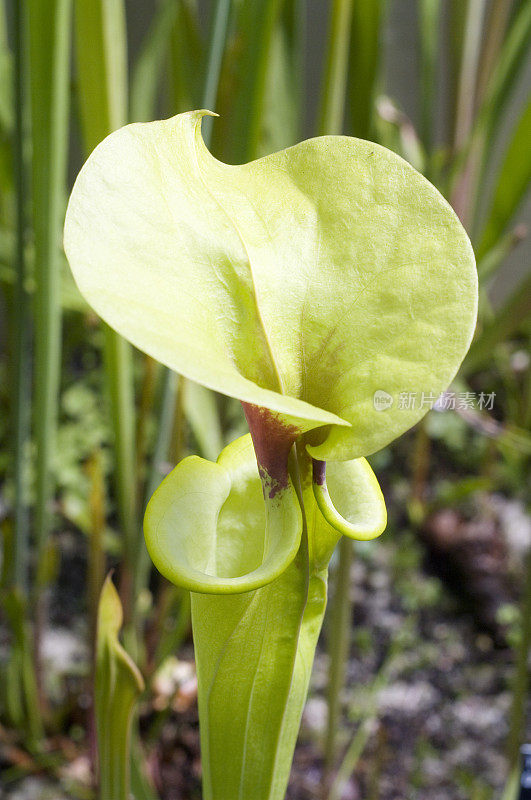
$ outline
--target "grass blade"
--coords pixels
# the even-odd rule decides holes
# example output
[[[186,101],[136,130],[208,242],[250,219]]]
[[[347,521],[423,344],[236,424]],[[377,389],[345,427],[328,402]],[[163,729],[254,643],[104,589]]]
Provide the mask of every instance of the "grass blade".
[[[325,780],[329,780],[336,761],[336,752],[337,734],[341,724],[341,705],[340,700],[345,678],[346,662],[348,658],[350,639],[350,630],[352,615],[352,604],[350,598],[351,568],[353,560],[353,544],[351,540],[343,536],[340,540],[338,553],[339,557],[334,582],[334,593],[330,613],[329,641],[328,646],[330,661],[327,700],[328,712],[325,745]]]
[[[15,262],[16,276],[13,304],[12,326],[13,336],[13,389],[12,400],[14,490],[14,522],[12,540],[4,542],[5,565],[5,584],[10,587],[2,599],[13,634],[13,647],[6,669],[6,705],[20,714],[19,724],[26,731],[30,746],[35,746],[43,734],[34,661],[40,655],[33,652],[33,640],[28,611],[29,522],[25,475],[27,467],[27,449],[30,438],[31,398],[30,317],[30,304],[26,286],[28,270],[25,247],[28,230],[29,170],[28,156],[29,122],[29,67],[27,6],[25,2],[16,2],[13,7],[14,61],[14,125],[12,145],[16,212]]]
[[[187,381],[186,388],[183,399],[184,413],[198,446],[198,450],[202,457],[215,462],[223,448],[223,440],[215,394],[210,390],[191,381]]]
[[[11,63],[12,57],[8,42],[6,5],[5,0],[0,1],[0,60],[3,76],[11,72]],[[0,89],[0,119],[3,123],[7,117],[13,116],[11,87],[3,83]],[[19,43],[18,17],[16,16],[20,9],[14,9],[13,21],[14,33],[14,51],[13,55],[16,67],[18,63],[16,50]],[[9,61],[9,67],[5,66]],[[16,75],[13,80],[17,80]],[[15,97],[16,95],[16,85],[15,87]]]
[[[87,571],[87,599],[90,617],[89,619],[91,642],[96,643],[97,623],[97,611],[99,598],[105,575],[105,551],[103,542],[105,529],[105,495],[104,476],[101,449],[96,449],[88,460],[86,466],[90,486],[89,495],[90,529]]]
[[[260,151],[262,135],[268,72],[273,38],[282,6],[282,0],[249,0],[238,5],[235,40],[237,41],[237,50],[233,47],[230,60],[229,70],[231,77],[227,108],[223,108],[223,118],[217,126],[215,143],[216,149],[222,149],[222,158],[231,163],[242,163],[254,159]]]
[[[147,777],[145,770],[143,769],[146,759],[139,742],[139,737],[134,737],[132,741],[130,764],[131,784],[131,796],[136,800],[159,800],[158,796]]]
[[[19,109],[17,104],[19,100],[17,85],[18,75],[22,76],[24,72],[19,72],[20,66],[24,71],[25,65],[21,65],[19,55],[19,25],[15,16],[20,10],[20,2],[13,10],[13,53],[9,45],[7,33],[6,0],[1,0],[0,5],[0,194],[0,226],[10,227],[11,223],[10,215],[11,205],[9,196],[13,189],[13,175],[16,170],[16,163],[13,169],[13,161],[16,157],[16,152],[18,140],[13,141],[14,129],[16,123],[15,116]],[[2,230],[3,245],[8,238],[6,231]],[[8,258],[12,256],[10,252]]]
[[[178,377],[176,373],[168,369],[164,369],[162,380],[162,391],[158,417],[158,425],[157,436],[151,463],[151,469],[146,487],[145,506],[167,472],[165,468],[169,444],[174,420],[177,396],[177,385]]]
[[[439,45],[440,0],[419,0],[420,34],[420,103],[421,107],[420,120],[420,136],[426,153],[430,156],[433,148],[433,131],[437,94],[437,65]]]
[[[531,178],[531,149],[528,145],[531,141],[531,101],[529,101],[522,114],[516,126],[499,171],[493,196],[482,235],[477,250],[478,258],[482,257],[493,247],[503,234],[513,218],[529,189]]]
[[[526,65],[531,39],[531,4],[523,2],[520,6],[511,24],[490,81],[486,90],[484,102],[478,118],[478,127],[484,129],[485,138],[489,140],[495,136],[496,129],[503,117],[503,112]]]
[[[1,595],[2,607],[12,633],[12,648],[3,672],[2,701],[12,724],[22,730],[28,747],[37,747],[44,734],[39,705],[38,689],[33,660],[33,642],[32,631],[28,619],[26,598],[16,589]]]
[[[132,620],[134,597],[134,578],[139,551],[145,549],[141,527],[138,523],[136,501],[135,450],[135,408],[132,363],[132,351],[130,345],[109,327],[104,325],[105,342],[104,347],[105,369],[109,392],[116,464],[115,478],[119,518],[125,539],[125,562],[121,577],[121,589],[127,626]]]
[[[447,58],[450,73],[448,102],[449,110],[447,124],[447,142],[453,146],[453,138],[456,122],[457,99],[464,38],[465,23],[467,6],[463,0],[449,0],[448,6],[449,32],[447,43]]]
[[[124,0],[78,0],[76,4],[76,48],[78,67],[78,95],[82,127],[87,155],[109,133],[127,122],[127,48]],[[124,567],[122,577],[122,595],[127,623],[132,617],[134,576],[139,549],[143,546],[136,510],[135,444],[134,422],[135,410],[131,347],[108,326],[104,326],[104,354],[116,458],[116,492],[119,517],[125,540]]]
[[[458,151],[465,145],[473,125],[477,84],[477,71],[480,57],[484,14],[486,5],[485,0],[468,0],[461,64],[458,89],[455,129],[454,134],[454,147]]]
[[[512,769],[518,766],[520,745],[525,739],[526,703],[529,693],[530,682],[528,667],[529,655],[531,651],[531,551],[528,551],[525,561],[525,568],[523,594],[521,601],[521,625],[516,655],[516,666],[514,679],[508,751],[509,764]]]
[[[178,15],[178,0],[163,0],[156,11],[150,27],[143,40],[141,49],[136,61],[131,80],[130,107],[130,116],[133,121],[149,121],[154,117],[162,67],[166,58],[171,39],[172,30]]]
[[[468,144],[474,124],[477,107],[477,91],[478,69],[481,52],[481,44],[483,33],[483,23],[486,4],[484,0],[468,0],[463,43],[461,66],[458,83],[457,102],[455,117],[454,150],[459,154]],[[464,161],[463,168],[452,191],[451,203],[464,226],[468,228],[473,218],[473,210],[471,202],[474,182],[479,160],[477,147],[473,147]]]
[[[496,314],[492,322],[484,328],[480,335],[475,339],[462,365],[460,374],[464,376],[472,374],[484,365],[492,362],[492,353],[496,346],[518,331],[520,326],[531,315],[531,275],[529,274]]]
[[[14,71],[15,125],[13,143],[16,201],[16,250],[15,254],[16,274],[13,321],[14,357],[13,404],[12,413],[14,437],[14,486],[15,502],[13,553],[13,583],[24,596],[27,592],[28,545],[29,537],[27,501],[24,482],[26,463],[26,449],[30,437],[31,391],[30,373],[31,365],[29,346],[29,300],[26,287],[28,269],[26,264],[25,247],[26,242],[29,180],[27,157],[28,119],[27,29],[26,6],[23,1],[14,3],[13,12],[14,44]]]
[[[125,9],[122,0],[76,0],[75,21],[78,101],[84,142],[87,154],[111,131],[127,123],[127,46],[125,20]]]
[[[525,67],[531,39],[531,3],[522,3],[514,17],[496,63],[482,97],[478,96],[482,102],[467,143],[454,165],[451,182],[457,185],[452,194],[458,197],[458,203],[461,208],[467,205],[467,219],[474,223],[474,233],[478,226],[479,199],[484,195],[486,177],[498,129],[508,103]]]
[[[376,102],[377,113],[374,124],[375,130],[374,134],[378,142],[400,155],[421,173],[426,172],[427,156],[418,137],[413,124],[406,114],[397,107],[389,97],[379,96]]]
[[[258,156],[265,155],[293,145],[300,139],[302,115],[303,90],[305,11],[305,0],[287,0],[283,6],[273,33],[267,72],[261,134]]]
[[[481,54],[478,74],[477,93],[479,102],[484,100],[488,85],[496,65],[506,32],[511,10],[513,6],[513,0],[494,0],[489,10],[486,27],[486,34]]]
[[[42,557],[51,524],[50,502],[53,490],[52,468],[57,419],[61,342],[60,275],[60,247],[68,142],[68,115],[71,0],[29,0],[29,36],[33,161],[32,167],[33,211],[36,286],[35,297],[35,428],[37,451],[36,502],[36,531],[38,551]]]
[[[318,128],[319,134],[338,134],[342,132],[345,107],[345,99],[347,83],[350,33],[353,5],[352,0],[334,0],[331,10],[324,80],[324,84]]]
[[[203,73],[204,49],[199,27],[197,5],[196,0],[177,0],[177,14],[171,34],[170,59],[170,78],[171,88],[169,100],[169,106],[172,114],[183,112],[197,107],[202,91],[204,80]]]
[[[135,704],[144,687],[143,677],[117,638],[123,621],[123,612],[119,597],[109,575],[104,584],[99,602],[96,665],[96,687],[95,704],[100,774],[99,797],[103,800],[127,800],[129,796],[131,727]]]
[[[501,236],[494,246],[485,252],[485,254],[478,260],[477,267],[481,283],[484,284],[488,279],[494,275],[497,270],[514,249],[527,237],[527,228],[525,224],[517,226]]]
[[[230,0],[217,0],[210,41],[208,61],[202,98],[202,108],[214,110],[216,102],[223,55],[225,47],[231,4]],[[211,142],[213,117],[205,117],[203,124],[203,137],[206,144]]]
[[[360,758],[371,736],[371,724],[377,719],[379,694],[383,688],[388,685],[392,668],[398,655],[403,647],[410,629],[409,624],[406,631],[402,631],[391,646],[390,651],[374,678],[370,686],[366,690],[366,705],[357,728],[348,745],[330,789],[328,800],[341,800],[344,789],[353,773]]]
[[[36,677],[41,709],[46,705],[41,679],[40,658],[41,636],[46,614],[44,589],[50,581],[48,565],[51,550],[52,502],[54,491],[53,463],[55,454],[61,353],[61,317],[60,294],[61,262],[60,247],[68,147],[68,113],[70,64],[71,0],[28,0],[30,84],[30,104],[32,124],[32,199],[34,244],[35,296],[35,394],[34,417],[36,453],[36,467],[35,535],[37,568],[34,636]]]
[[[381,43],[381,32],[386,5],[385,0],[360,0],[353,4],[349,67],[349,75],[350,121],[352,134],[360,138],[371,138],[374,134],[373,125],[375,93],[380,71]]]
[[[500,800],[517,800],[519,792],[520,776],[520,769],[518,765],[513,768],[513,769],[509,775]]]

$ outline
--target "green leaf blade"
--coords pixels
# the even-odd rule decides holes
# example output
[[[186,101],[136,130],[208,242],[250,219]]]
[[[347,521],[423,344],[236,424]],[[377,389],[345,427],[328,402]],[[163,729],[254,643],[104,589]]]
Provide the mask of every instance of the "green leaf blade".
[[[485,255],[499,240],[528,192],[531,179],[531,154],[529,146],[531,139],[531,101],[529,101],[516,125],[502,162],[498,176],[491,205],[478,248],[478,258]]]
[[[137,667],[119,642],[118,637],[123,618],[121,602],[109,575],[104,584],[99,601],[96,661],[95,703],[100,771],[100,796],[108,800],[129,800],[129,753],[132,717],[137,699],[144,688],[143,679]]]
[[[123,0],[110,0],[106,3],[99,0],[77,0],[75,8],[76,49],[78,66],[78,93],[81,121],[86,151],[90,153],[110,132],[126,123],[128,115],[127,82],[127,51],[125,9]]]
[[[350,122],[353,135],[362,138],[372,138],[375,92],[380,70],[381,48],[381,32],[385,14],[386,4],[385,0],[374,2],[370,0],[357,0],[353,5],[349,65]]]
[[[36,285],[35,307],[35,432],[37,451],[36,478],[36,517],[35,524],[39,558],[42,558],[51,524],[50,503],[54,482],[52,472],[57,422],[57,400],[59,392],[61,351],[60,265],[61,257],[58,239],[63,209],[63,196],[68,154],[68,117],[69,99],[71,0],[31,0],[27,3],[29,43],[31,133],[32,155],[32,195]]]
[[[224,598],[192,594],[192,617],[196,658],[198,670],[202,759],[204,768],[203,789],[205,800],[231,800],[251,797],[255,800],[284,797],[296,738],[308,686],[313,655],[326,601],[326,575],[312,580],[307,604],[304,569],[299,557],[276,581],[254,592]],[[230,714],[226,714],[228,696],[231,700]]]

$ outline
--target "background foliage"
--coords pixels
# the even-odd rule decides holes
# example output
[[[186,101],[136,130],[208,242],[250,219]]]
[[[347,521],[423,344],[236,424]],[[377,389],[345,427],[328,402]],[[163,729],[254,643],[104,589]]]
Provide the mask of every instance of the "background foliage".
[[[189,642],[189,597],[152,573],[142,540],[141,517],[147,499],[169,469],[189,452],[215,459],[224,444],[246,430],[239,406],[164,370],[97,322],[75,289],[60,246],[67,192],[85,156],[108,132],[128,121],[154,119],[198,107],[214,108],[221,117],[203,131],[217,157],[237,164],[319,133],[347,133],[380,142],[406,158],[450,200],[470,234],[476,252],[481,286],[480,318],[474,342],[452,390],[474,395],[467,408],[430,413],[419,427],[372,459],[391,511],[386,539],[353,551],[347,542],[336,559],[334,591],[290,790],[292,797],[390,797],[471,798],[511,797],[518,746],[525,737],[531,617],[530,525],[528,516],[531,403],[529,356],[531,293],[528,240],[531,119],[529,106],[531,5],[523,0],[335,0],[319,3],[296,0],[221,0],[196,4],[194,0],[4,0],[0,5],[0,476],[1,571],[0,678],[0,792],[52,791],[51,796],[91,797],[97,759],[91,688],[98,599],[108,567],[114,567],[124,613],[124,644],[146,681],[132,738],[134,797],[199,797],[193,665]],[[478,408],[479,393],[495,396],[492,409]]]

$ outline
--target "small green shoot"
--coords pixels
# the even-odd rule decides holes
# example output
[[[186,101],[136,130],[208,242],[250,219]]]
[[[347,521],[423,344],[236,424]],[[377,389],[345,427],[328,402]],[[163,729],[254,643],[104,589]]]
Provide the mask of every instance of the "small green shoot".
[[[132,718],[137,699],[145,687],[141,674],[118,640],[118,635],[122,625],[123,613],[120,600],[109,574],[104,584],[99,601],[97,636],[95,703],[99,764],[99,800],[129,800],[130,768],[130,747]]]

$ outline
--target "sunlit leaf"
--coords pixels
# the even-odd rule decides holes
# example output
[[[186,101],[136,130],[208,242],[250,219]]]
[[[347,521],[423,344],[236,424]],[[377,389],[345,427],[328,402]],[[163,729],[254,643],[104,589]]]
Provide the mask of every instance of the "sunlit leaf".
[[[476,274],[472,249],[464,231],[448,204],[428,182],[398,156],[376,145],[347,137],[320,137],[243,166],[227,166],[211,157],[200,137],[200,111],[161,122],[128,126],[107,138],[95,151],[76,180],[67,215],[64,244],[79,288],[99,314],[140,348],[182,374],[209,387],[270,410],[302,432],[329,425],[314,435],[312,453],[319,460],[355,458],[376,451],[414,424],[428,409],[400,407],[399,392],[439,393],[449,385],[469,345],[476,318]],[[394,402],[384,411],[377,410],[374,393],[384,391]]]

